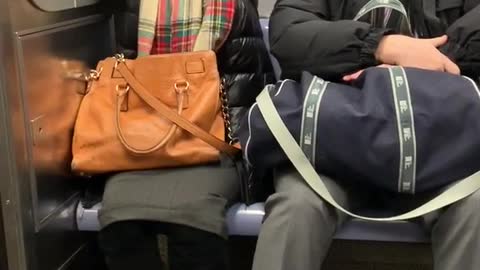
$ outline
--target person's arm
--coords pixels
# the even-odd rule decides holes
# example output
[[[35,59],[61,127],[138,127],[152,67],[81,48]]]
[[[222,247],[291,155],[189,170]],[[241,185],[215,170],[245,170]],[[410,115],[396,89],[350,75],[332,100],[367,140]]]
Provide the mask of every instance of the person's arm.
[[[446,36],[429,39],[419,39],[393,34],[390,30],[375,28],[366,23],[347,20],[330,21],[332,16],[328,12],[327,6],[332,5],[336,0],[329,3],[325,0],[278,0],[271,17],[270,26],[270,36],[271,50],[280,63],[284,77],[296,78],[302,71],[308,71],[327,80],[339,80],[344,76],[371,66],[381,64],[394,65],[440,71],[455,74],[461,73],[458,66],[437,49],[448,41]]]
[[[379,64],[375,57],[375,53],[380,42],[386,33],[390,33],[390,30],[373,28],[370,24],[351,20],[330,21],[331,17],[328,10],[329,3],[325,0],[279,0],[276,4],[270,19],[270,41],[272,54],[279,60],[284,77],[298,76],[304,70],[326,79],[339,79],[344,75],[371,66]]]
[[[445,35],[437,38],[427,39],[419,39],[401,35],[389,35],[381,39],[374,57],[384,64],[377,67],[388,67],[394,65],[406,67],[410,67],[443,72],[447,72],[452,74],[459,75],[460,71],[459,67],[454,62],[436,48],[444,46],[448,42],[448,37]],[[349,82],[357,79],[363,73],[363,69],[357,72],[344,76],[342,80]]]
[[[441,51],[458,64],[461,70],[461,73],[476,79],[480,77],[480,5],[475,6],[477,7],[469,6],[465,7],[466,14],[455,22],[448,28],[447,33],[449,37],[449,42],[441,48]]]

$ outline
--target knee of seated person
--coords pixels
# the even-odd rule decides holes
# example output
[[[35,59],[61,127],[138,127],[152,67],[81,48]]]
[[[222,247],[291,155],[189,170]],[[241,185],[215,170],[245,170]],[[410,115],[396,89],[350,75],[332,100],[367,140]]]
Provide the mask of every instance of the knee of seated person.
[[[458,204],[462,209],[462,211],[474,212],[476,215],[480,217],[480,190],[477,190],[477,191],[468,197],[459,202]]]
[[[328,204],[314,194],[302,189],[296,189],[276,194],[277,198],[275,200],[278,202],[273,204],[282,204],[283,210],[287,212],[287,215],[295,217],[304,218],[307,216],[313,216],[326,218],[330,214],[330,210]]]
[[[480,225],[480,190],[474,193],[468,197],[467,197],[460,201],[455,203],[446,210],[452,215],[458,216],[458,220],[462,220],[472,222],[473,221]],[[454,217],[448,216],[452,218]]]

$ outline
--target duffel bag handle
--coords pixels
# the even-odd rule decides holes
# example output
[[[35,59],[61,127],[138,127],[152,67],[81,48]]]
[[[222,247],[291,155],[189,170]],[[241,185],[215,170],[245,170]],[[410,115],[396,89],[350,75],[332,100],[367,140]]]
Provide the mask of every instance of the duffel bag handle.
[[[419,207],[407,213],[392,217],[380,218],[375,218],[358,215],[344,208],[336,202],[325,185],[323,181],[283,122],[274,104],[267,87],[256,99],[260,111],[268,127],[287,156],[297,170],[311,188],[322,198],[331,205],[347,215],[364,220],[387,222],[412,219],[419,217],[447,206],[463,199],[471,195],[480,189],[480,171],[460,181],[433,199]]]
[[[357,21],[368,13],[374,11],[375,9],[382,8],[389,8],[393,10],[395,10],[401,13],[405,20],[406,20],[408,29],[407,29],[410,35],[413,35],[412,27],[411,25],[409,16],[404,6],[401,1],[397,0],[371,0],[361,8],[357,15],[355,16],[353,20]]]
[[[359,12],[355,17],[353,20],[357,21],[362,17],[368,13],[376,9],[381,8],[390,8],[399,12],[404,16],[404,18],[408,20],[409,18],[408,14],[403,4],[398,0],[371,0],[361,8]]]

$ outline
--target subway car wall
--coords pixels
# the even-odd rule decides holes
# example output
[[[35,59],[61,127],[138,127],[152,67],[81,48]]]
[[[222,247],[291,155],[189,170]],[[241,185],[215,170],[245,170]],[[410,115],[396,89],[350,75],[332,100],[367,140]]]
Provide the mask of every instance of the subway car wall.
[[[112,17],[96,1],[60,0],[0,0],[0,99],[0,195],[5,227],[5,238],[8,266],[0,269],[19,270],[92,269],[92,260],[88,259],[96,235],[77,231],[75,220],[76,207],[82,195],[85,181],[79,181],[68,174],[69,152],[62,150],[62,144],[69,143],[71,131],[70,123],[61,123],[62,116],[74,114],[80,98],[79,94],[86,83],[70,78],[75,74],[87,71],[95,65],[97,61],[113,54],[114,46]],[[56,11],[55,4],[59,7]]]

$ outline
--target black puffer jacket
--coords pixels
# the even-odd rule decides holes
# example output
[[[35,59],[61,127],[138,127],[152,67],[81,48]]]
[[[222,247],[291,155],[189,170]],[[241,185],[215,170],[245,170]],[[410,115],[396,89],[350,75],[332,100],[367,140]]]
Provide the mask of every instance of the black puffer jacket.
[[[342,76],[370,66],[379,64],[376,60],[374,54],[382,37],[387,33],[396,32],[391,29],[377,28],[366,22],[351,20],[369,0],[277,0],[276,4],[270,19],[270,38],[271,50],[280,62],[284,77],[298,78],[302,71],[308,71],[325,79],[332,80],[339,80]],[[403,4],[407,4],[415,31],[423,38],[434,37],[447,33],[449,40],[448,44],[440,49],[458,64],[463,74],[476,78],[480,75],[480,0],[401,0]],[[302,41],[296,43],[291,41]]]
[[[228,93],[229,99],[231,121],[232,125],[233,137],[237,139],[238,129],[240,125],[240,120],[246,113],[251,105],[255,102],[255,98],[263,88],[267,82],[270,82],[273,77],[271,65],[268,56],[268,52],[264,44],[263,39],[262,32],[256,7],[256,0],[237,0],[233,27],[228,39],[217,55],[219,69],[226,82],[226,88]],[[123,53],[129,58],[136,58],[139,5],[141,0],[108,0],[109,6],[114,9],[117,46],[117,51]]]

